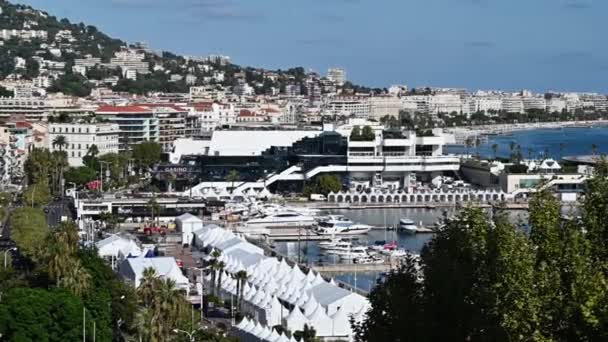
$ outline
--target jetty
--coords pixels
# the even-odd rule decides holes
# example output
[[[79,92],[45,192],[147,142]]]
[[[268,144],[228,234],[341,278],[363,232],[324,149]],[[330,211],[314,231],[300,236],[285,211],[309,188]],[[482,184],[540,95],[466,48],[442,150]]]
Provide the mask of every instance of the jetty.
[[[391,270],[395,266],[389,262],[377,264],[370,264],[338,263],[334,264],[312,265],[311,267],[316,271],[324,274],[329,273],[337,274],[342,273],[369,272],[387,272]]]

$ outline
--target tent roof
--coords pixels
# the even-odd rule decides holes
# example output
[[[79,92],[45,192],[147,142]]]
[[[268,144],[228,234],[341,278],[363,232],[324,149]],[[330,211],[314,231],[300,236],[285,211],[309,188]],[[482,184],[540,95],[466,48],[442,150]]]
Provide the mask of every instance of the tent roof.
[[[326,306],[342,299],[353,294],[346,290],[336,286],[330,284],[326,282],[324,282],[315,286],[310,290],[311,296],[314,296],[320,304]]]
[[[203,220],[189,213],[184,213],[186,214],[181,215],[176,218],[176,221],[183,222],[196,222],[203,223]]]

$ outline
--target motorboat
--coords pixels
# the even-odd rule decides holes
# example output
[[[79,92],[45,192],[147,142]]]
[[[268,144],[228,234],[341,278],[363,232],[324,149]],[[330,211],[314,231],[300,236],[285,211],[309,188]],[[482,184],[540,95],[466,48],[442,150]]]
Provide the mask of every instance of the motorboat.
[[[346,251],[350,250],[353,246],[351,242],[346,241],[342,241],[333,246],[327,246],[323,249],[327,250],[328,255],[329,254],[338,254],[339,252]]]
[[[305,215],[291,211],[283,211],[272,214],[265,215],[248,220],[245,225],[251,228],[289,228],[312,227],[316,222],[314,217]]]
[[[339,243],[344,242],[345,242],[343,239],[339,238],[332,238],[328,241],[325,241],[319,242],[319,248],[324,249],[332,249],[332,248],[337,246]]]
[[[370,249],[375,251],[380,252],[384,250],[390,250],[397,249],[398,245],[396,241],[395,241],[388,243],[385,241],[376,241],[373,245],[369,247]]]
[[[348,249],[350,250],[344,251],[338,251],[334,253],[340,257],[340,259],[348,260],[352,260],[358,258],[367,257],[368,255],[367,250],[365,247],[361,246],[355,246]]]
[[[356,258],[353,260],[353,263],[358,264],[381,264],[385,263],[385,260],[383,258],[374,256],[368,256],[364,257]]]
[[[402,218],[399,223],[399,230],[410,234],[431,233],[435,232],[433,231],[435,230],[431,229],[425,227],[417,226],[413,220],[406,218]]]
[[[401,218],[399,224],[399,230],[408,233],[414,234],[417,232],[418,228],[413,220],[406,218]]]
[[[323,218],[318,221],[317,225],[314,230],[318,235],[362,235],[368,233],[372,228],[371,226],[362,224],[356,224],[352,221],[345,217],[341,215],[331,215]]]

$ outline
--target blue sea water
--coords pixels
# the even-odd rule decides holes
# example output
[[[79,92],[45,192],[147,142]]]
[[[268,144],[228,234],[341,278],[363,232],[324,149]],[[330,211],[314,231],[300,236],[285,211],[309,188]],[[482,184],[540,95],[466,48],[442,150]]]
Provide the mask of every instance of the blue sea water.
[[[528,158],[528,152],[531,151],[532,158],[539,157],[547,151],[550,156],[555,159],[560,159],[564,156],[583,155],[592,155],[592,145],[596,144],[596,153],[601,154],[608,154],[608,127],[596,127],[592,128],[576,128],[544,129],[523,131],[515,132],[511,134],[490,136],[487,143],[480,145],[478,149],[472,147],[468,149],[469,153],[474,153],[478,151],[482,156],[490,158],[493,157],[492,144],[498,144],[497,156],[507,158],[511,155],[510,144],[513,142],[517,145],[521,146],[522,153],[524,158]],[[462,146],[451,146],[447,149],[449,153],[465,153],[467,149]]]

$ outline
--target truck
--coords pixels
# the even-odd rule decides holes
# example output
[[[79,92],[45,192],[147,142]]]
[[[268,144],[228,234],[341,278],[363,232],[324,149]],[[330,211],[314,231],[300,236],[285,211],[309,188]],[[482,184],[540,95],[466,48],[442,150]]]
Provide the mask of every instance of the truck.
[[[311,194],[310,196],[310,200],[313,201],[326,201],[326,197],[322,194]]]

